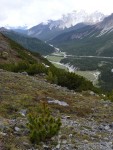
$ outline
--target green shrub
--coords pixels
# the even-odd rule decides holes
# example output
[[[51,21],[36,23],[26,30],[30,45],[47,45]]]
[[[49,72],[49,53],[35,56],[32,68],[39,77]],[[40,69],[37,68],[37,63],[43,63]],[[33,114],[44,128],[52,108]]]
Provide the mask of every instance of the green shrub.
[[[54,74],[49,70],[47,76],[47,78],[46,78],[48,82],[56,84],[58,83],[58,79],[56,75],[52,75]]]
[[[15,67],[13,69],[14,72],[21,72],[27,70],[29,67],[29,63],[25,61],[22,61],[18,62],[18,64],[15,64]]]
[[[47,68],[42,64],[40,63],[36,63],[34,64],[30,64],[29,68],[26,70],[30,76],[31,75],[42,73],[46,73],[47,72]]]
[[[112,91],[107,93],[107,98],[113,102],[113,89]]]
[[[28,127],[30,131],[30,134],[29,134],[31,142],[37,144],[42,141],[47,141],[45,140],[49,139],[55,135],[58,134],[58,130],[59,131],[61,126],[61,122],[60,118],[57,119],[53,117],[50,113],[49,107],[44,103],[41,103],[39,107],[38,108],[38,113],[35,112],[35,114],[29,114],[28,117],[29,124],[28,122]]]

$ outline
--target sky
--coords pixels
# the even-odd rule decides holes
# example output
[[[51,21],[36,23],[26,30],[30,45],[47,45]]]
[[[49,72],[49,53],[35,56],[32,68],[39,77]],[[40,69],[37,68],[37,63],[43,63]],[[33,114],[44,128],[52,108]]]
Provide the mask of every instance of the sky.
[[[20,26],[26,26],[31,27],[38,24],[42,22],[44,22],[50,19],[55,20],[61,18],[62,15],[65,14],[70,13],[75,10],[76,11],[84,10],[89,13],[91,13],[95,11],[99,11],[105,14],[106,15],[111,15],[109,14],[113,13],[113,0],[0,0],[0,27],[5,26],[17,27]]]

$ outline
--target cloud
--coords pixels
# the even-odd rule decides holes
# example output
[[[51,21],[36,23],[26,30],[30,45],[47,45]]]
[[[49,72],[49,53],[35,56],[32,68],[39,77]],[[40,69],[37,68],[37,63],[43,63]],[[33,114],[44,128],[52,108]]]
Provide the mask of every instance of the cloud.
[[[62,14],[65,14],[73,11],[74,10],[79,10],[83,9],[87,11],[88,12],[92,12],[97,10],[105,13],[106,14],[110,14],[113,10],[112,11],[113,1],[111,0],[88,0],[47,0],[6,0],[0,0],[0,12],[1,10],[0,17],[0,26],[7,25],[7,24],[11,26],[22,26],[26,24],[29,26],[32,26],[37,24],[43,21],[45,21],[49,19],[56,19],[60,18]]]

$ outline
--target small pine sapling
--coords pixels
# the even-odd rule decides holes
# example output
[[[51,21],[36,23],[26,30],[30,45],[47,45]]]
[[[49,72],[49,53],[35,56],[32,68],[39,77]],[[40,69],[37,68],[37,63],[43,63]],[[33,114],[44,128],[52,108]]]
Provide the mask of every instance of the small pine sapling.
[[[55,118],[50,114],[50,110],[46,103],[41,103],[39,107],[38,108],[38,113],[33,114],[29,114],[28,117],[28,125],[27,125],[30,131],[29,137],[30,135],[30,141],[33,143],[37,144],[42,141],[46,141],[47,139],[51,139],[51,137],[55,136],[53,135],[57,135],[59,131],[61,126],[61,122],[60,118]]]

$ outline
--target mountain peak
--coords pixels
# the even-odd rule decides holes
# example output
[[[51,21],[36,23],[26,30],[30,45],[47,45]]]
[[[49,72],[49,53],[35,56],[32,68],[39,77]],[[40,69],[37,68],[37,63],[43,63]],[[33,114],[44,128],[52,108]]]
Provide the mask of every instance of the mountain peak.
[[[0,30],[0,32],[7,31],[7,29],[3,27],[1,27]]]
[[[58,20],[54,21],[49,21],[49,24],[50,22],[52,27],[57,26],[57,27],[62,29],[67,28],[68,28],[82,22],[84,22],[88,24],[93,24],[97,23],[101,21],[105,18],[105,15],[100,12],[96,11],[92,13],[90,13],[90,14],[86,12],[83,10],[79,11],[72,11],[71,13],[65,14]]]
[[[102,33],[101,31],[102,35],[105,33],[110,32],[113,30],[113,12],[112,14],[108,16],[105,18],[104,19],[102,22],[98,23],[97,27],[98,29],[102,29]],[[100,35],[101,35],[101,34],[100,33]]]
[[[54,38],[54,33],[58,32],[57,33],[58,36],[59,32],[63,32],[65,29],[69,29],[69,28],[74,26],[80,23],[82,23],[86,25],[93,24],[95,24],[101,21],[105,18],[105,15],[97,11],[90,14],[84,11],[85,10],[77,11],[75,10],[70,13],[62,15],[62,17],[60,19],[56,20],[48,20],[47,22],[41,23],[40,24],[33,27],[29,29],[27,34],[30,36],[39,38],[43,40],[48,40],[47,34],[48,35],[49,33],[49,36],[51,31],[52,37],[50,38]],[[45,36],[43,38],[43,32]],[[46,32],[46,36],[45,34]]]

